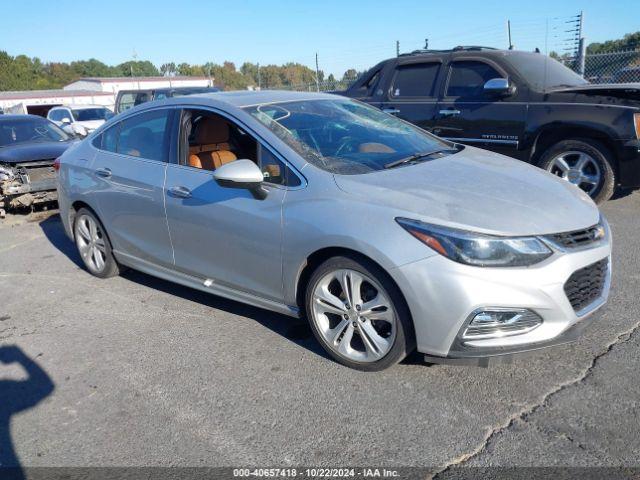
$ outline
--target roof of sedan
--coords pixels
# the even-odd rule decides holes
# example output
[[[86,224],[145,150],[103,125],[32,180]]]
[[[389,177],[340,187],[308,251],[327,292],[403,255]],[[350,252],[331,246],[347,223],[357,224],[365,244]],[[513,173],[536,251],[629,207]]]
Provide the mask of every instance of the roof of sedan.
[[[272,103],[278,103],[294,101],[303,101],[323,99],[334,99],[336,95],[321,93],[272,90],[264,91],[236,91],[193,94],[183,98],[208,98],[220,101],[238,107],[242,107]]]

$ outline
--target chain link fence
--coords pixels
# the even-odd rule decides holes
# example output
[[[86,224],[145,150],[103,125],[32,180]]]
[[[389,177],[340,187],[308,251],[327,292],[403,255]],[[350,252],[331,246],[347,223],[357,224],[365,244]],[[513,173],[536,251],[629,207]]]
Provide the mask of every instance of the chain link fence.
[[[627,83],[640,82],[640,50],[631,50],[627,51],[623,51],[589,54],[585,55],[585,61],[584,78],[590,82],[595,84],[608,83]],[[573,70],[579,73],[579,59],[576,57],[564,57],[559,60]]]
[[[324,80],[316,82],[279,86],[278,89],[287,90],[317,92],[315,91],[325,92],[345,90],[358,78],[358,74],[352,77],[344,77],[339,80]]]

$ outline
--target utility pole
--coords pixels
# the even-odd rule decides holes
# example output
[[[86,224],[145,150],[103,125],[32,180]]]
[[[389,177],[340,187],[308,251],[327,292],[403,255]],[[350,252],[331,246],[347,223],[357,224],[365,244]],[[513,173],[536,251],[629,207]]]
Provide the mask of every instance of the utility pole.
[[[261,90],[261,76],[260,65],[258,61],[257,66],[257,74],[258,86],[258,90]]]
[[[133,76],[133,64],[137,59],[137,53],[134,46],[132,57],[132,62],[130,65],[130,74],[132,78]]]
[[[400,43],[397,39],[396,44],[396,56],[399,57],[400,53]]]
[[[513,50],[514,47],[512,43],[511,31],[511,27],[510,20],[507,20],[508,41],[509,45],[509,50]]]
[[[315,55],[316,73],[316,87],[318,93],[320,91],[319,80],[319,67],[318,58],[318,54],[317,51]]]

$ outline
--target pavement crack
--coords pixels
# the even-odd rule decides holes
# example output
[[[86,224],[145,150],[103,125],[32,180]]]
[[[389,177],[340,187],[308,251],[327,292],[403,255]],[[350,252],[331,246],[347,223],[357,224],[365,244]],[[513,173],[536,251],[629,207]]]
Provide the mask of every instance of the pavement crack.
[[[487,448],[499,435],[513,427],[517,422],[528,423],[530,417],[542,408],[548,406],[552,397],[568,388],[582,383],[590,376],[600,360],[612,351],[615,347],[628,341],[640,328],[640,322],[636,322],[633,326],[621,333],[591,360],[590,364],[578,376],[559,385],[545,394],[539,402],[525,407],[507,418],[506,420],[495,426],[488,429],[483,439],[474,449],[459,456],[453,459],[441,468],[430,474],[428,478],[432,480],[454,468],[462,465],[474,458],[483,453]],[[568,440],[573,442],[573,439],[567,437]],[[578,446],[584,450],[580,444]]]

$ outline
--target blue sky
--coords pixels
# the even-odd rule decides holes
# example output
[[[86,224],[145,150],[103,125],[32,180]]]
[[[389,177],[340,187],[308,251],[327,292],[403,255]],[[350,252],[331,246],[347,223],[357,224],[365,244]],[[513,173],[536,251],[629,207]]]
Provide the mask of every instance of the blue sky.
[[[111,0],[105,1],[39,0],[4,1],[0,31],[0,49],[14,55],[22,53],[49,61],[68,61],[93,57],[111,65],[131,59],[134,51],[140,59],[148,59],[158,65],[169,61],[195,63],[233,61],[238,66],[246,60],[263,64],[295,61],[311,66],[318,51],[321,70],[338,74],[350,67],[364,69],[387,57],[395,55],[395,41],[400,40],[401,52],[422,47],[426,36],[432,48],[446,48],[460,44],[477,44],[500,47],[507,47],[506,20],[511,18],[513,42],[520,49],[560,50],[570,24],[563,23],[582,9],[585,13],[584,34],[589,42],[617,38],[640,28],[640,0],[599,1],[549,0],[476,1],[458,0],[423,1],[413,0],[368,1],[352,0],[273,0],[269,1],[247,0],[215,1],[197,0]]]

